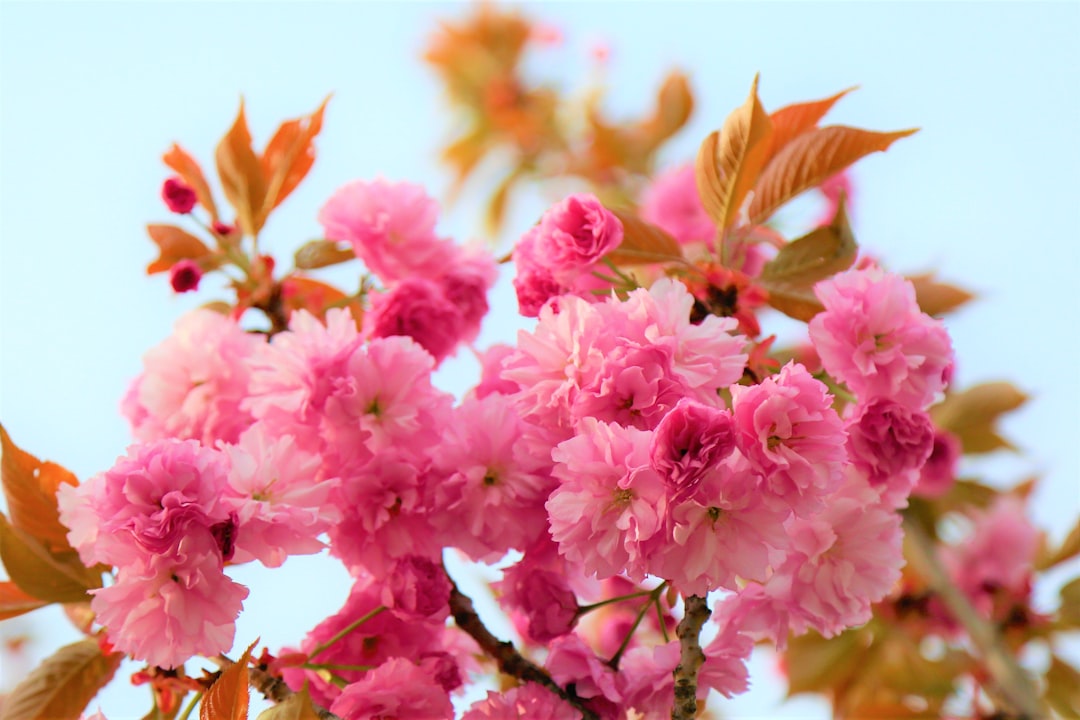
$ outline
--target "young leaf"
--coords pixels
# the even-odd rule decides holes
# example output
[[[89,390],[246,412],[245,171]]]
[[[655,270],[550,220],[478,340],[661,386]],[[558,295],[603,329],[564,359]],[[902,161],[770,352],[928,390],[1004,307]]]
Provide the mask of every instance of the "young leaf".
[[[175,144],[162,158],[166,165],[175,171],[195,191],[199,204],[209,212],[212,221],[216,222],[219,218],[217,209],[210,189],[199,164],[185,151],[179,145]]]
[[[664,80],[657,94],[657,106],[654,114],[644,125],[649,144],[655,147],[674,134],[686,124],[693,110],[694,101],[687,77],[683,72],[672,71]]]
[[[315,269],[339,264],[353,259],[357,256],[351,248],[341,249],[336,241],[321,239],[316,239],[306,243],[297,250],[294,255],[294,264],[299,269]]]
[[[1045,673],[1045,701],[1063,718],[1075,718],[1080,717],[1080,673],[1069,664],[1053,654],[1049,669]]]
[[[11,581],[1,581],[0,586],[0,620],[5,620],[35,610],[50,603],[39,600],[27,594]]]
[[[962,392],[950,393],[944,401],[929,410],[935,425],[956,434],[960,438],[964,453],[974,454],[990,452],[999,448],[1016,449],[1011,443],[996,432],[995,424],[1000,415],[1020,407],[1028,397],[1009,382],[991,382],[974,386]]]
[[[100,577],[95,585],[91,572],[79,563],[77,554],[73,552],[56,556],[47,551],[39,542],[25,532],[11,526],[6,517],[0,514],[0,558],[10,578],[21,590],[37,599],[49,602],[78,602],[87,600],[86,590],[100,586]]]
[[[1076,578],[1065,585],[1060,589],[1061,604],[1058,612],[1060,623],[1070,629],[1080,629],[1080,578]]]
[[[749,206],[750,223],[760,224],[769,218],[777,208],[801,193],[821,183],[870,153],[886,150],[896,140],[914,134],[917,128],[893,132],[877,132],[842,126],[830,126],[810,130],[794,138],[775,156],[762,173],[754,189],[755,195]]]
[[[757,282],[763,288],[769,292],[769,304],[789,316],[806,322],[823,309],[813,292],[813,287],[816,283],[848,268],[855,260],[857,248],[846,214],[842,197],[831,225],[818,228],[782,247],[777,255],[764,266]]]
[[[258,715],[257,720],[321,720],[314,707],[306,688],[291,695],[282,702],[265,710]]]
[[[225,669],[206,693],[201,702],[200,711],[200,720],[246,720],[249,706],[250,692],[248,687],[249,675],[248,665],[251,651],[259,640],[255,640],[234,664]]]
[[[146,273],[151,274],[168,271],[173,265],[181,260],[187,259],[196,260],[210,254],[211,250],[198,238],[179,227],[173,225],[149,224],[146,229],[152,241],[158,246],[160,254],[158,258],[148,265]]]
[[[1080,521],[1078,521],[1058,548],[1052,552],[1047,552],[1037,559],[1036,568],[1040,570],[1046,570],[1080,555]]]
[[[234,124],[218,145],[215,154],[218,171],[226,197],[237,213],[238,222],[246,235],[256,236],[262,225],[262,207],[268,191],[260,160],[252,147],[252,138],[247,126],[243,101],[241,101],[240,108]]]
[[[328,96],[310,116],[289,120],[281,124],[260,158],[263,176],[268,184],[260,212],[260,226],[264,223],[270,212],[284,201],[303,179],[313,165],[315,158],[314,139],[321,130],[324,111],[330,97]]]
[[[908,276],[915,289],[917,302],[924,313],[933,316],[940,316],[952,311],[975,298],[975,295],[961,288],[937,281],[933,273]]]
[[[816,127],[818,122],[824,117],[837,101],[856,88],[851,87],[825,99],[788,105],[773,112],[770,116],[773,127],[773,131],[766,163],[771,159],[794,138]]]
[[[623,224],[623,239],[620,245],[605,257],[616,265],[640,265],[682,259],[682,251],[678,242],[662,229],[643,220],[631,211],[619,209],[611,211]]]
[[[757,94],[758,79],[755,75],[750,95],[745,103],[727,117],[721,131],[711,133],[700,146],[696,161],[696,174],[698,191],[706,210],[721,232],[733,224],[746,197],[757,181],[765,162],[772,130],[771,120],[759,101]]]
[[[3,720],[77,720],[90,701],[112,678],[124,657],[122,653],[103,654],[96,638],[88,638],[61,648],[27,676],[3,702]]]
[[[77,487],[78,482],[74,475],[59,465],[49,462],[43,462],[16,446],[4,428],[0,424],[0,449],[2,453],[0,460],[0,475],[12,525],[38,540],[50,552],[63,552],[72,550],[67,538],[68,529],[59,522],[56,495],[60,485],[64,483]]]

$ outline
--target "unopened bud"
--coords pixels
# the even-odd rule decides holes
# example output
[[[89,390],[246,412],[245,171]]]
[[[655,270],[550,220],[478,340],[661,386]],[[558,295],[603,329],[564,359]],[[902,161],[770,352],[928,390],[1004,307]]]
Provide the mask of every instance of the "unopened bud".
[[[181,260],[172,266],[170,270],[170,284],[175,292],[180,293],[196,290],[200,282],[203,273],[198,264],[191,260]]]
[[[193,209],[197,202],[197,197],[194,189],[178,177],[171,177],[164,182],[161,193],[163,200],[171,212],[179,214],[187,214]]]

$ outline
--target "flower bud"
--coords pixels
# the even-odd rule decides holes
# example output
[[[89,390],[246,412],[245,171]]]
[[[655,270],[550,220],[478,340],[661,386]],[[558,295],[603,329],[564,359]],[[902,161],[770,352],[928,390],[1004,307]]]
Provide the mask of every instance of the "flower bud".
[[[197,263],[191,260],[181,260],[172,266],[170,270],[170,284],[175,292],[180,293],[196,290],[201,280],[203,273],[201,269]]]
[[[171,212],[178,214],[186,214],[191,212],[197,202],[197,197],[193,188],[178,177],[173,177],[166,180],[162,187],[161,195],[165,203]]]

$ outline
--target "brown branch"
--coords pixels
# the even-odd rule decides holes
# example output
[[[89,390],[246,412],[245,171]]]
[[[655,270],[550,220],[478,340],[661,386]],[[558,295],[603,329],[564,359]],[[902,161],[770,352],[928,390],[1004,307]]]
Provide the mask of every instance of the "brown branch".
[[[260,667],[249,667],[249,685],[263,695],[266,699],[280,704],[295,693],[283,680],[272,675]],[[236,663],[222,653],[215,657],[207,658],[224,670]],[[313,702],[312,707],[322,720],[342,720],[337,716]]]
[[[677,627],[676,633],[680,641],[681,651],[680,663],[674,670],[675,683],[674,692],[674,702],[671,714],[671,720],[693,720],[697,714],[697,674],[705,659],[705,655],[700,646],[699,639],[700,630],[711,614],[704,597],[692,595],[684,599],[684,616]]]
[[[551,691],[582,713],[583,720],[599,720],[596,714],[583,705],[581,699],[568,692],[557,683],[541,668],[520,654],[511,642],[501,641],[489,631],[477,614],[470,598],[461,592],[447,572],[447,577],[451,583],[450,610],[458,627],[475,640],[482,650],[490,657],[495,660],[500,671],[524,681],[537,683]]]
[[[1004,645],[995,627],[981,617],[955,583],[951,580],[936,553],[933,542],[918,524],[905,519],[904,526],[909,543],[912,564],[944,602],[954,617],[965,629],[982,658],[988,672],[1009,705],[1023,718],[1031,720],[1048,716],[1029,677]]]

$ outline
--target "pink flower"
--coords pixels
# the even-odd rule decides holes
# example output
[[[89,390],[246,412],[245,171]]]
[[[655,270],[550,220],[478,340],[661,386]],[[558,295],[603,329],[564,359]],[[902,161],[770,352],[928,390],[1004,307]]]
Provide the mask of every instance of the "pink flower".
[[[546,211],[540,221],[537,242],[546,264],[556,276],[564,272],[576,273],[582,269],[593,266],[605,255],[615,249],[622,242],[623,230],[621,221],[601,204],[597,198],[590,194],[572,194]]]
[[[761,476],[765,501],[781,507],[789,507],[800,513],[810,512],[819,507],[823,496],[838,487],[846,457],[844,448],[845,436],[841,420],[832,407],[832,398],[822,383],[811,376],[804,367],[795,363],[788,363],[780,372],[753,386],[731,386],[732,404],[739,448]]]
[[[746,691],[749,685],[746,663],[753,649],[753,643],[750,637],[742,633],[735,623],[720,620],[721,629],[712,641],[704,648],[705,662],[699,673],[699,693],[702,688],[714,689],[729,698]]]
[[[170,269],[170,284],[175,293],[182,293],[197,290],[202,277],[203,273],[199,265],[191,259],[184,259],[174,264]]]
[[[129,421],[136,439],[147,441],[167,438],[196,439],[209,446],[218,441],[235,442],[242,431],[252,423],[252,416],[240,408],[248,392],[249,360],[266,344],[257,336],[248,334],[233,321],[220,313],[199,309],[182,316],[177,322],[172,335],[143,357],[144,373],[134,381],[122,403],[122,411]]]
[[[643,219],[663,229],[682,244],[703,243],[711,247],[716,234],[716,227],[702,205],[697,188],[694,166],[689,163],[658,174],[642,196],[640,214]]]
[[[856,407],[847,423],[849,453],[854,464],[865,475],[872,486],[886,492],[894,506],[904,505],[918,476],[918,472],[932,452],[934,441],[934,429],[928,415],[920,410],[913,411],[891,400],[878,398]]]
[[[850,270],[818,283],[814,290],[826,309],[811,320],[809,327],[810,336],[826,370],[864,401],[884,396],[914,409],[924,409],[946,385],[951,374],[953,355],[949,337],[941,323],[922,313],[917,305],[912,284],[900,276],[885,273],[876,267],[863,270]]]
[[[574,684],[577,696],[585,699],[602,698],[615,703],[622,701],[622,695],[618,687],[618,679],[614,670],[599,659],[577,634],[569,634],[556,639],[550,645],[550,650],[545,665],[553,679],[564,687],[569,684]]]
[[[573,562],[582,564],[586,573],[595,573],[600,579],[626,571],[631,578],[644,578],[648,543],[661,529],[664,512],[664,480],[650,467],[648,454],[650,433],[585,418],[581,425],[581,434],[560,444],[551,454],[556,463],[553,473],[560,483],[547,500],[552,538],[559,544],[559,552]]]
[[[676,638],[669,642],[655,647],[636,647],[627,651],[619,664],[620,677],[625,707],[632,708],[647,718],[669,717],[674,696],[674,680],[673,673],[680,661],[680,643]],[[697,696],[703,699],[707,692],[707,688],[701,686]]]
[[[177,214],[189,214],[197,203],[197,196],[193,188],[182,179],[178,177],[171,177],[163,183],[161,194],[162,198],[170,211]]]
[[[449,614],[450,581],[442,567],[428,558],[410,555],[399,560],[387,578],[382,589],[382,603],[390,608],[402,619],[421,618],[436,621],[444,621]]]
[[[536,683],[527,682],[502,693],[488,691],[486,699],[475,701],[466,711],[460,720],[520,720],[524,718],[531,720],[579,720],[582,714],[552,692]]]
[[[371,182],[355,181],[337,190],[320,211],[319,218],[328,239],[351,243],[356,254],[368,268],[388,284],[411,277],[436,277],[451,264],[456,250],[451,242],[435,237],[434,230],[439,208],[420,186],[406,183],[393,183],[379,179]]]
[[[371,337],[382,338],[397,336],[411,337],[434,357],[437,364],[453,353],[463,334],[464,318],[456,305],[447,298],[440,283],[420,276],[404,278],[385,292],[373,294],[371,311],[365,315],[365,324]]]
[[[230,522],[230,510],[221,500],[228,472],[228,461],[218,451],[201,447],[196,441],[163,440],[133,447],[109,471],[95,476],[78,487],[62,485],[59,497],[60,519],[71,531],[69,537],[87,566],[99,563],[124,567],[134,565],[157,568],[178,565],[205,556],[214,556],[220,564],[225,549],[215,535],[215,525]],[[85,528],[87,522],[96,522],[97,530]],[[79,502],[88,504],[89,508],[79,508]]]
[[[919,478],[912,494],[927,498],[937,498],[946,494],[955,482],[962,453],[962,446],[957,436],[945,430],[935,429],[933,448],[929,457],[921,469]]]
[[[526,633],[529,640],[539,643],[546,643],[571,631],[577,623],[579,606],[575,595],[570,588],[564,575],[539,567],[527,557],[503,571],[504,579],[493,586],[500,594],[500,602],[505,607],[522,611],[527,621]]]
[[[485,252],[477,252],[464,256],[439,279],[444,295],[456,308],[461,318],[460,341],[467,343],[474,342],[479,333],[482,321],[489,309],[487,294],[498,278],[498,269],[492,256]]]
[[[204,554],[182,559],[159,559],[152,563],[138,563],[121,568],[116,582],[108,587],[93,591],[91,606],[99,623],[106,627],[109,640],[115,648],[147,663],[165,668],[178,667],[195,655],[212,656],[229,650],[233,643],[236,619],[249,590],[223,575],[220,557]]]
[[[503,377],[504,366],[507,359],[515,353],[516,348],[508,344],[500,343],[491,346],[485,351],[475,353],[481,366],[481,379],[472,391],[479,400],[493,393],[507,395],[512,395],[520,389],[516,383]]]
[[[423,720],[453,720],[454,711],[446,691],[424,670],[405,658],[398,657],[390,660],[371,671],[361,679],[347,686],[330,707],[330,711],[344,720],[388,720],[392,718]]]
[[[577,396],[571,410],[573,420],[577,425],[586,417],[649,430],[656,426],[668,411],[690,390],[674,373],[671,348],[660,345],[642,345],[632,342],[617,342],[605,355]]]
[[[663,477],[672,495],[672,499],[685,497],[692,493],[707,472],[729,455],[735,448],[733,425],[730,412],[712,407],[684,398],[666,415],[657,427],[650,444],[650,458],[652,467]]]

